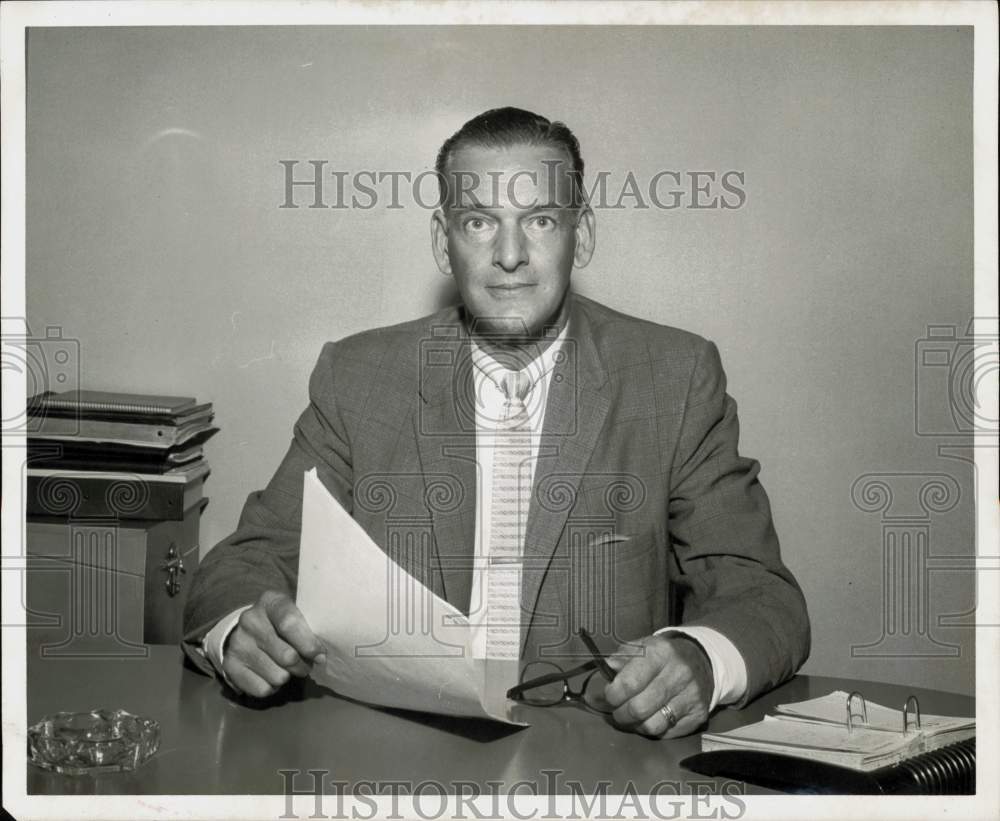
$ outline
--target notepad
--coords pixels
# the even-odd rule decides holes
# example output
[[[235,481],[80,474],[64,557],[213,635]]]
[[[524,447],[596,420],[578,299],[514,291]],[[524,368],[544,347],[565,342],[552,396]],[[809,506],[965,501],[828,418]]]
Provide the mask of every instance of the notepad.
[[[705,733],[702,738],[702,751],[731,750],[752,750],[809,759],[865,771],[871,771],[962,740],[975,737],[975,719],[931,715],[913,716],[909,725],[904,712],[873,703],[864,704],[865,710],[848,726],[845,709],[850,695],[845,692],[835,691],[823,697],[777,707],[774,715],[766,716],[763,721],[723,733]]]

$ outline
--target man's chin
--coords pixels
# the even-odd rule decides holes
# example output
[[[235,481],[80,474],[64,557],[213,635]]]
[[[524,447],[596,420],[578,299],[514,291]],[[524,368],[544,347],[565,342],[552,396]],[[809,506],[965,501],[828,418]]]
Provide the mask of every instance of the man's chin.
[[[477,336],[486,337],[499,344],[514,344],[524,341],[538,338],[543,331],[542,324],[521,316],[478,316],[471,319],[470,330]]]

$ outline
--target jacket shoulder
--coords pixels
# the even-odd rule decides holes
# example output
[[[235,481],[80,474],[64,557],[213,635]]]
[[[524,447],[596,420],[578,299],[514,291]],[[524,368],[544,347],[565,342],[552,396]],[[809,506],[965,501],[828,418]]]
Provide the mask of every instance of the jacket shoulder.
[[[458,322],[458,315],[455,307],[449,307],[427,316],[392,325],[365,330],[337,340],[326,342],[323,348],[323,354],[338,359],[361,357],[369,360],[374,356],[390,352],[401,353],[416,350],[422,340],[428,337],[436,326],[452,325]]]
[[[400,408],[408,407],[417,393],[423,340],[427,339],[435,327],[457,322],[457,312],[451,307],[425,317],[393,325],[367,330],[324,344],[310,378],[310,397],[321,404],[335,403],[343,415],[374,418],[397,413]]]
[[[697,333],[623,313],[590,299],[579,297],[582,311],[586,317],[596,344],[602,356],[606,357],[611,368],[625,366],[641,361],[666,361],[678,364],[685,361],[694,362],[706,355],[712,356],[715,349],[714,343]]]
[[[404,380],[411,377],[420,354],[421,342],[429,337],[435,327],[457,321],[457,313],[453,307],[416,319],[392,325],[365,330],[334,341],[328,341],[322,346],[317,367],[335,368],[338,374],[349,379],[354,376],[363,382],[370,382],[376,370],[385,375],[391,374],[393,379]]]

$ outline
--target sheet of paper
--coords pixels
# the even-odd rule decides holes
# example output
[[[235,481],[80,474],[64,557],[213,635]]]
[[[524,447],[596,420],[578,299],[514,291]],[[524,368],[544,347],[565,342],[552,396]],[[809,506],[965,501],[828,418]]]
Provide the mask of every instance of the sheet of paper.
[[[314,470],[305,473],[297,597],[297,605],[326,650],[326,664],[313,666],[312,676],[317,682],[345,696],[379,705],[457,716],[488,718],[511,724],[525,724],[511,720],[505,704],[483,705],[484,683],[483,662],[472,658],[470,625],[466,617],[400,568],[327,491]]]

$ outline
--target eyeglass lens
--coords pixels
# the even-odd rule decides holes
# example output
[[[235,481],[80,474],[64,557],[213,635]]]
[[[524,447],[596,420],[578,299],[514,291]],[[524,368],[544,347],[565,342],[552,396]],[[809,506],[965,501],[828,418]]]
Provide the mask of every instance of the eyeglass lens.
[[[604,689],[607,682],[599,671],[595,670],[570,682],[560,679],[532,687],[521,694],[521,699],[524,703],[536,706],[551,706],[567,700],[581,700],[586,706],[601,712],[612,712],[604,696]],[[525,666],[520,680],[524,682],[550,675],[558,675],[563,672],[562,668],[552,662],[533,662]]]

